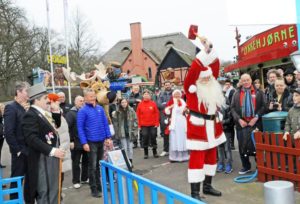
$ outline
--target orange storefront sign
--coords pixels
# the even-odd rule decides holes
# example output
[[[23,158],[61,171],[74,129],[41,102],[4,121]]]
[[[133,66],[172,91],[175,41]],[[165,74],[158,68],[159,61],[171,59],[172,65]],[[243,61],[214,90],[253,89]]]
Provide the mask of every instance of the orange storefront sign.
[[[281,25],[266,31],[254,36],[240,46],[240,52],[239,59],[244,59],[251,58],[270,51],[285,48],[295,46],[297,45],[297,30],[296,25]]]

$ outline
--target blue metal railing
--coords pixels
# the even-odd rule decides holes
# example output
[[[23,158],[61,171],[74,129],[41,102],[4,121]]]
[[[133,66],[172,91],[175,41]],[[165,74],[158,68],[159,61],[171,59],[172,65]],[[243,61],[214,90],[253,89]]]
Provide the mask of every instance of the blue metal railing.
[[[119,204],[125,204],[123,203],[134,204],[134,193],[133,186],[134,184],[137,191],[139,204],[145,204],[145,198],[144,187],[148,187],[150,189],[151,201],[152,204],[158,204],[158,193],[162,194],[165,196],[167,204],[173,204],[175,200],[185,204],[204,204],[204,203],[184,194],[147,179],[140,176],[117,167],[111,164],[104,161],[100,161],[101,167],[101,175],[103,190],[103,194],[104,204],[109,204],[109,198],[108,189],[106,183],[109,179],[110,196],[110,200],[112,204],[117,204],[117,196],[118,198]],[[117,195],[116,193],[114,179],[116,179],[117,185]],[[107,173],[107,169],[108,171],[108,176]],[[127,194],[123,195],[127,192]],[[127,197],[127,199],[123,197]],[[123,188],[126,187],[126,189]]]
[[[0,203],[3,204],[22,204],[24,203],[23,198],[23,188],[22,184],[23,176],[16,177],[10,178],[2,178],[2,170],[0,167]],[[10,200],[6,200],[3,198],[7,195],[14,194],[12,193],[17,193],[18,195],[18,199]],[[3,186],[8,184],[12,183],[15,182],[17,183],[17,187],[15,188],[13,188],[3,189]]]

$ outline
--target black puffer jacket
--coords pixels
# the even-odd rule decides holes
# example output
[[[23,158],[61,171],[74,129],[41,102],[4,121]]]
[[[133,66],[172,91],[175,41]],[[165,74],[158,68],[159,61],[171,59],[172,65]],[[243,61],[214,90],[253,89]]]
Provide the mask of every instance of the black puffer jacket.
[[[77,116],[78,110],[75,106],[71,108],[69,112],[67,112],[66,117],[65,117],[68,124],[69,129],[70,141],[73,142],[74,142],[74,148],[77,149],[83,149],[79,139],[77,127]]]
[[[231,110],[229,105],[227,104],[226,104],[221,108],[221,112],[223,115],[223,121],[222,119],[223,131],[226,132],[231,132],[234,126],[234,123],[233,118],[231,114]]]

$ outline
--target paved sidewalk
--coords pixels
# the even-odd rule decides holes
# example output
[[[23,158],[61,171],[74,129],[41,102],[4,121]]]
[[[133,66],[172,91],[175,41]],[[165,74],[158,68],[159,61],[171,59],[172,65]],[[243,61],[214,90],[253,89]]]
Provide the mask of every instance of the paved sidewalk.
[[[154,181],[188,195],[190,194],[190,187],[187,181],[187,169],[188,163],[169,163],[167,156],[156,159],[152,157],[151,151],[149,151],[150,156],[148,160],[143,160],[143,150],[139,148],[134,150],[134,171],[139,174]],[[262,204],[264,203],[263,184],[258,182],[254,182],[246,184],[238,184],[233,182],[233,179],[238,175],[238,171],[240,168],[240,160],[238,156],[238,152],[233,150],[234,166],[233,164],[234,170],[231,174],[227,175],[223,173],[217,173],[213,180],[213,186],[222,191],[223,195],[222,197],[205,196],[205,202],[209,203],[218,204]],[[71,172],[66,172],[63,193],[65,194],[64,203],[67,204],[99,204],[103,203],[102,198],[92,198],[90,195],[89,185],[85,184],[79,189],[74,189],[71,182]],[[2,152],[3,156],[2,163],[8,166],[4,170],[4,177],[8,177],[10,170],[10,155],[6,143]],[[296,203],[300,204],[300,193],[296,192],[295,191]],[[162,139],[158,137],[159,150],[162,150]],[[163,200],[158,203],[165,203]],[[149,200],[147,203],[151,203]]]

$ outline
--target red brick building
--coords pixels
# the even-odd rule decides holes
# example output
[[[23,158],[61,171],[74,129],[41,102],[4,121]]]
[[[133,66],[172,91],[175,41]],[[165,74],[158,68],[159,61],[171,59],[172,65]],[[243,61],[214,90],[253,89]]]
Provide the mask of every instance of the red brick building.
[[[142,34],[141,23],[130,23],[131,39],[129,40],[122,40],[117,43],[109,50],[103,55],[101,59],[104,63],[108,63],[110,61],[117,61],[121,64],[122,72],[127,72],[131,75],[139,75],[145,77],[150,81],[154,81],[158,73],[158,68],[163,61],[170,49],[172,48],[177,51],[183,52],[191,59],[195,58],[196,50],[196,46],[183,34],[179,32],[177,33],[171,33],[162,35],[145,37],[143,39]],[[177,69],[177,65],[173,63],[167,65]]]

